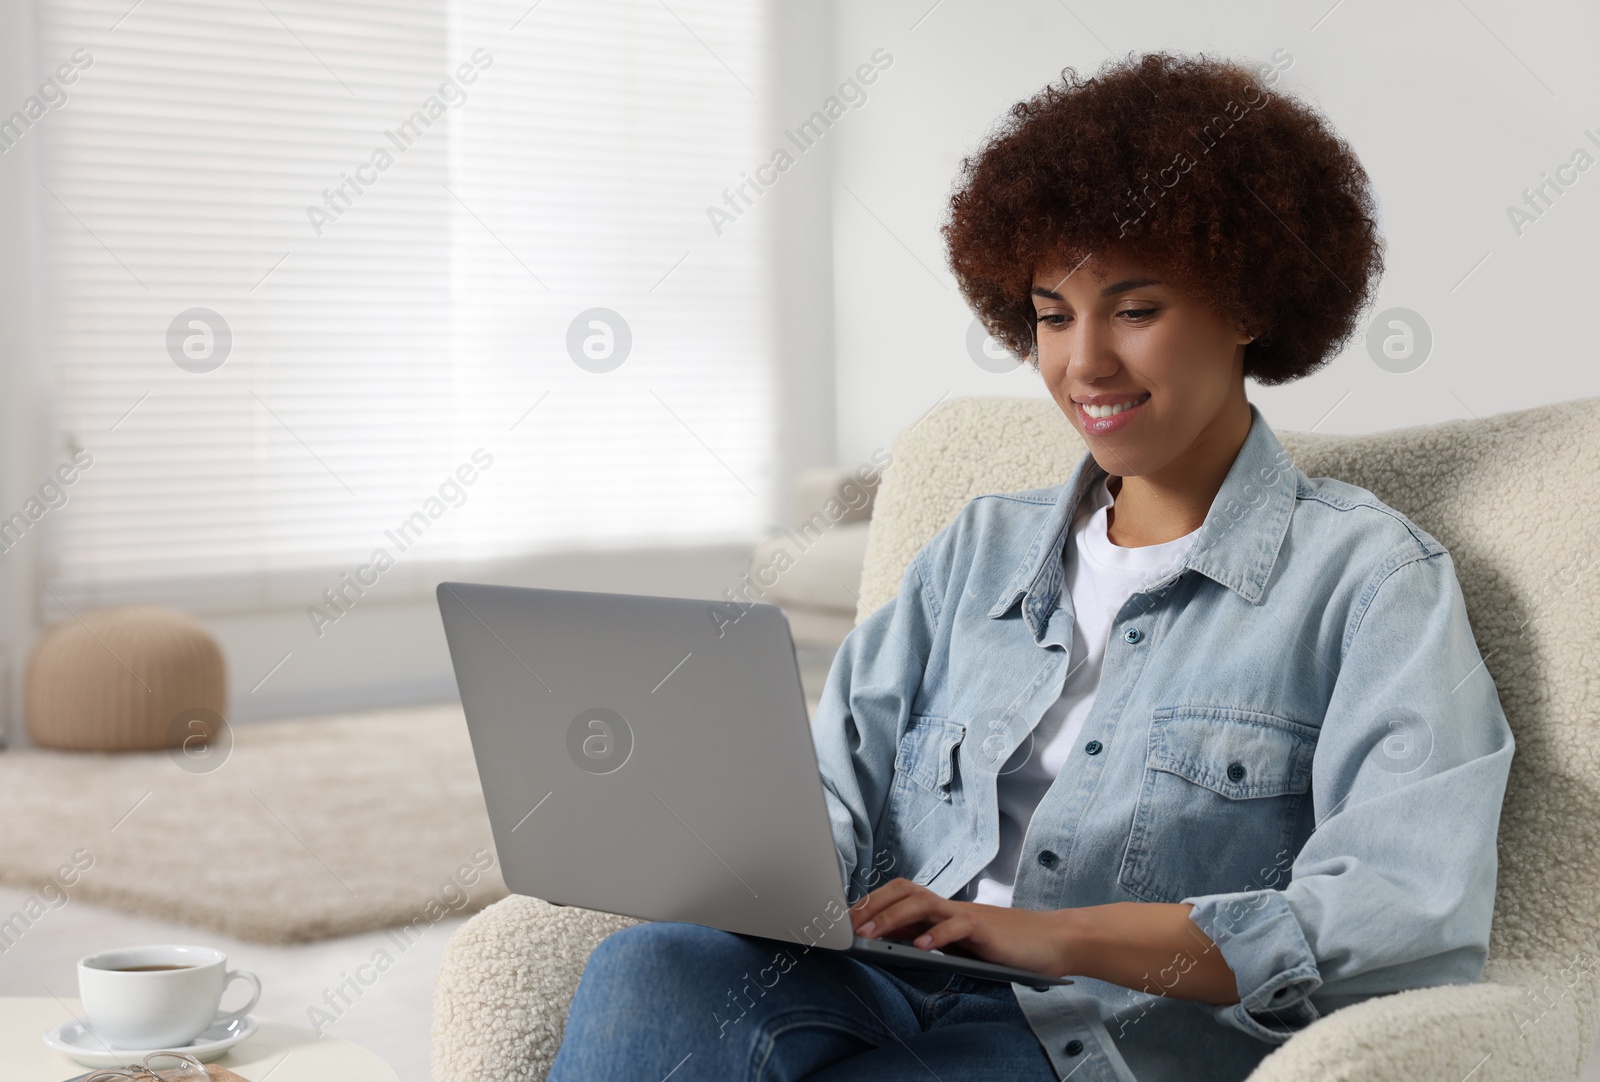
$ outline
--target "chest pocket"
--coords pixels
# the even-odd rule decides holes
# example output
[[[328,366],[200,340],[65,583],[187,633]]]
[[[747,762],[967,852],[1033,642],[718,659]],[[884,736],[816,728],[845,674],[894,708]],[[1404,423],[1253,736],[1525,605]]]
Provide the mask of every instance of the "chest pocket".
[[[890,792],[887,837],[895,853],[899,872],[926,886],[951,863],[957,850],[954,839],[964,833],[955,828],[955,817],[962,814],[953,794],[960,792],[959,750],[966,732],[965,724],[942,716],[912,715],[898,746]]]
[[[965,734],[965,725],[949,718],[927,715],[912,715],[898,747],[895,762],[895,788],[913,785],[923,792],[935,794],[947,800],[957,777],[956,761],[960,744]]]
[[[1145,901],[1174,902],[1188,896],[1283,887],[1288,881],[1289,849],[1309,786],[1318,730],[1312,726],[1251,710],[1198,705],[1162,707],[1153,714],[1141,788],[1118,880],[1124,888]]]

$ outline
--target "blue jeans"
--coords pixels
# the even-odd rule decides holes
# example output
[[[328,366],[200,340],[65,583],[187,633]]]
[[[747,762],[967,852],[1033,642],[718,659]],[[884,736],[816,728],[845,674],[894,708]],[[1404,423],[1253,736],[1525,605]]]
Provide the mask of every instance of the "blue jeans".
[[[943,1081],[1053,1082],[1056,1073],[1018,1006],[1011,985],[949,973],[867,963],[835,952],[677,922],[649,922],[624,928],[603,939],[589,959],[569,1011],[563,1040],[547,1082],[611,1082],[618,1079],[683,1082],[853,1082],[857,1080],[928,1079],[930,1069]]]

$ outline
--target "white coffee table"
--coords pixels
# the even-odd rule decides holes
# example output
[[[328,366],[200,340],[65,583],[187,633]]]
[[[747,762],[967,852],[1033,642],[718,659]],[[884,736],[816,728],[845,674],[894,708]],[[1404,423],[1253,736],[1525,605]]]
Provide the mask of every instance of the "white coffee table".
[[[396,1072],[378,1056],[351,1042],[326,1036],[318,1037],[307,1028],[256,1016],[258,1031],[214,1062],[254,1082],[260,1082],[271,1072],[271,1082],[399,1082]],[[75,999],[58,1000],[48,997],[0,997],[0,1082],[61,1082],[92,1070],[43,1044],[43,1034],[51,1027],[81,1015],[81,1004]]]

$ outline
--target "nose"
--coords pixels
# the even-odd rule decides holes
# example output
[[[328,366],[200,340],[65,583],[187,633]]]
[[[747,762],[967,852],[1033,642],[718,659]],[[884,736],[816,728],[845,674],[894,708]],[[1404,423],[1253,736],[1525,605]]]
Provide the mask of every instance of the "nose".
[[[1116,371],[1120,364],[1113,345],[1110,329],[1092,319],[1079,319],[1074,322],[1062,345],[1067,352],[1065,376],[1076,385],[1090,385]]]

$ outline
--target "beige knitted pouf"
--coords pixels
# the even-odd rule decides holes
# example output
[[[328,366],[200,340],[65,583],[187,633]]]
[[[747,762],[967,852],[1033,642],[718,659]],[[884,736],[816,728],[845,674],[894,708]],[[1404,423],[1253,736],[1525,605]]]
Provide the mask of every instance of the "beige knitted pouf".
[[[66,750],[99,751],[148,750],[178,745],[196,733],[215,737],[227,704],[226,674],[221,650],[209,632],[191,616],[155,606],[127,606],[89,612],[52,628],[40,639],[27,668],[24,702],[25,723],[32,740],[40,746]]]

